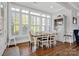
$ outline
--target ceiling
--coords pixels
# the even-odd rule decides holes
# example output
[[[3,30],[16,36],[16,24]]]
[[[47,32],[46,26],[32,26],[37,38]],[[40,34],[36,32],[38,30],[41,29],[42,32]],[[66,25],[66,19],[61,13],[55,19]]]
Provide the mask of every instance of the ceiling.
[[[79,12],[79,2],[15,2],[18,4],[28,7],[39,10],[50,13],[52,13],[56,12],[65,8],[74,10],[78,12]]]
[[[68,9],[73,10],[77,12],[79,12],[79,2],[59,2],[57,3]]]
[[[51,13],[55,12],[64,8],[64,7],[59,4],[55,2],[17,2],[17,4],[23,5],[27,7],[28,7],[39,10],[46,12]]]

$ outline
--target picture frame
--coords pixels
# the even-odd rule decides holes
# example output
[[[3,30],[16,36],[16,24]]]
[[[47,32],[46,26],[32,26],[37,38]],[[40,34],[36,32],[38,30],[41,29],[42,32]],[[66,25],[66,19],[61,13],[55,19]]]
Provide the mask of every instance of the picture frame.
[[[73,17],[73,24],[77,24],[77,18],[75,17]]]

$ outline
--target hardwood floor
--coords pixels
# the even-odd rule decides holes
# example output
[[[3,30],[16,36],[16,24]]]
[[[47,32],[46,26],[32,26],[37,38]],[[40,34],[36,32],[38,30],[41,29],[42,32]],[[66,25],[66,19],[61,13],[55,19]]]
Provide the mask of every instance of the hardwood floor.
[[[58,42],[57,45],[50,48],[39,48],[36,50],[35,50],[33,45],[32,49],[28,44],[29,43],[18,44],[17,47],[19,47],[19,51],[21,56],[79,56],[79,47],[78,46],[76,47],[75,48],[76,44],[72,44],[70,47],[69,43],[62,43]],[[11,46],[10,48],[12,48]],[[14,47],[14,46],[13,45],[13,47]],[[8,49],[8,48],[7,47],[7,49]]]

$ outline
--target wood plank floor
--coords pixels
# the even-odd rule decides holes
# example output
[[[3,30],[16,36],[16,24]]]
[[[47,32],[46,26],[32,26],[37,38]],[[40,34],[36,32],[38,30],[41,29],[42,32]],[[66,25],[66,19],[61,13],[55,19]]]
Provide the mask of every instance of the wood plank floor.
[[[78,46],[76,47],[75,48],[76,44],[72,44],[71,46],[67,43],[62,43],[58,42],[57,45],[50,48],[39,48],[36,50],[35,50],[33,45],[32,49],[27,43],[18,44],[17,47],[19,47],[20,56],[79,56],[79,47]],[[11,46],[10,48],[12,48]],[[13,45],[13,47],[14,47],[14,46]],[[7,49],[8,49],[8,48],[7,47]]]

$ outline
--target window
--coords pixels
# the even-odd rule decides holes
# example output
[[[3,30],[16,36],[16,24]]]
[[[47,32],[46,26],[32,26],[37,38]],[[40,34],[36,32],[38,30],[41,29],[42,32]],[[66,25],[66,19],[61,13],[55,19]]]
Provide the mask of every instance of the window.
[[[20,14],[21,13],[17,12],[21,10],[14,8],[10,9],[12,10],[12,14],[11,17],[12,15],[11,21],[12,19],[11,28],[12,35],[16,35],[19,34],[19,24],[20,18]],[[15,11],[16,11],[16,12],[15,13]]]
[[[35,16],[31,16],[31,29],[33,33],[40,32],[40,17]]]
[[[22,33],[25,34],[27,33],[28,25],[28,15],[24,14],[22,14]]]

